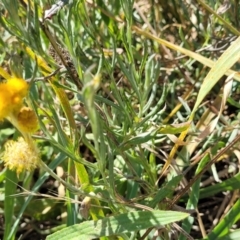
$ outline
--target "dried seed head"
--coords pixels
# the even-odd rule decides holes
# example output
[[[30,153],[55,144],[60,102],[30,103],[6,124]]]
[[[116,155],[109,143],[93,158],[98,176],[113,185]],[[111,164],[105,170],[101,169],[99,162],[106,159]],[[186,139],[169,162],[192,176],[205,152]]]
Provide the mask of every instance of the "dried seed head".
[[[5,151],[2,158],[4,162],[6,167],[7,167],[11,170],[16,170],[17,174],[19,174],[24,170],[31,171],[36,168],[39,164],[40,159],[38,150],[34,144],[30,144],[25,141],[21,136],[17,141],[9,140],[5,145]]]

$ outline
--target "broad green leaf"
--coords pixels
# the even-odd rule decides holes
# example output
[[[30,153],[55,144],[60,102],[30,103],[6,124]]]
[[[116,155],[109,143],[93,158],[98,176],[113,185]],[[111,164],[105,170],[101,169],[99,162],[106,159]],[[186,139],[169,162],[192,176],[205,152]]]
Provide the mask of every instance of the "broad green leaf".
[[[189,216],[189,214],[180,212],[168,211],[163,211],[158,210],[154,211],[135,211],[123,214],[116,216],[107,217],[100,220],[94,221],[88,221],[68,227],[55,233],[51,235],[46,238],[48,240],[56,240],[65,239],[72,240],[85,239],[89,239],[98,238],[104,236],[108,236],[131,232],[149,228],[152,227],[157,227],[161,226],[181,220]]]

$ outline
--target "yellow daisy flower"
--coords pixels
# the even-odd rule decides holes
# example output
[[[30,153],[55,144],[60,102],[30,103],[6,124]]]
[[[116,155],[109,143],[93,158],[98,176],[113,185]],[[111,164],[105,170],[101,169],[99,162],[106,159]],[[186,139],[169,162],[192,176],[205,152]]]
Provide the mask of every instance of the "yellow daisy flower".
[[[35,132],[38,128],[38,121],[36,116],[33,110],[27,107],[24,107],[23,102],[24,99],[27,95],[29,90],[29,86],[27,82],[23,79],[15,77],[10,76],[4,69],[0,67],[0,75],[7,80],[0,81],[0,122],[5,118],[9,120],[22,134]]]
[[[12,114],[19,111],[23,104],[23,100],[27,95],[29,88],[28,84],[23,79],[19,78],[11,78],[3,82],[2,80],[0,83],[0,121]]]

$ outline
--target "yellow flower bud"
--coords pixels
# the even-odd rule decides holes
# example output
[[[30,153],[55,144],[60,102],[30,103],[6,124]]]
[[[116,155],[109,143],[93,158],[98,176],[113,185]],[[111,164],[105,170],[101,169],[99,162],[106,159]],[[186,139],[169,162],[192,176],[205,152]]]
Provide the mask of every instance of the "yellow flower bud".
[[[21,132],[29,133],[33,133],[37,131],[39,126],[38,125],[38,121],[37,117],[35,113],[31,108],[27,107],[22,107],[17,115],[16,120],[18,126],[17,126]]]

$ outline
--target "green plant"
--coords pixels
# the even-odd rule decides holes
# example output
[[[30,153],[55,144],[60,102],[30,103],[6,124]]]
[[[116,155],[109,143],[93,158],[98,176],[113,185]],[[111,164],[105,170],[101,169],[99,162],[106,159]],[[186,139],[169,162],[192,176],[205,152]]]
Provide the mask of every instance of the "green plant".
[[[199,0],[197,5],[183,1],[117,1],[60,1],[50,4],[46,1],[15,1],[3,0],[0,6],[1,58],[1,75],[8,82],[11,77],[25,79],[29,86],[29,95],[25,96],[25,103],[36,113],[40,129],[32,135],[24,133],[18,127],[14,132],[9,125],[3,125],[0,135],[2,158],[6,162],[7,145],[3,145],[10,138],[15,140],[22,134],[27,142],[36,145],[40,154],[39,167],[35,172],[18,171],[18,176],[10,170],[3,167],[0,184],[4,192],[4,200],[0,206],[5,217],[4,239],[16,239],[22,235],[27,238],[27,232],[19,223],[29,224],[31,230],[50,239],[115,239],[193,239],[197,238],[212,239],[220,238],[231,239],[238,237],[239,205],[238,195],[239,183],[236,165],[239,157],[238,148],[238,115],[232,114],[231,107],[238,110],[240,104],[232,92],[238,93],[239,74],[232,68],[240,58],[239,38],[229,40],[232,44],[224,47],[205,50],[207,45],[214,48],[214,38],[221,39],[237,34],[238,17],[227,12],[220,16],[220,3],[205,3]],[[232,193],[231,204],[221,206],[227,210],[211,215],[208,207],[201,209],[201,201],[211,199],[218,193],[222,199],[224,190]],[[217,222],[210,225],[207,221],[207,215],[214,217]],[[229,117],[224,112],[227,105],[230,109]],[[53,180],[59,182],[58,186],[54,188]],[[214,186],[207,186],[209,178]],[[39,223],[47,224],[42,230]],[[206,210],[202,219],[200,212]],[[221,165],[225,161],[226,171]],[[213,102],[208,104],[210,95]],[[195,49],[202,49],[198,54]],[[195,230],[197,225],[202,230]]]

